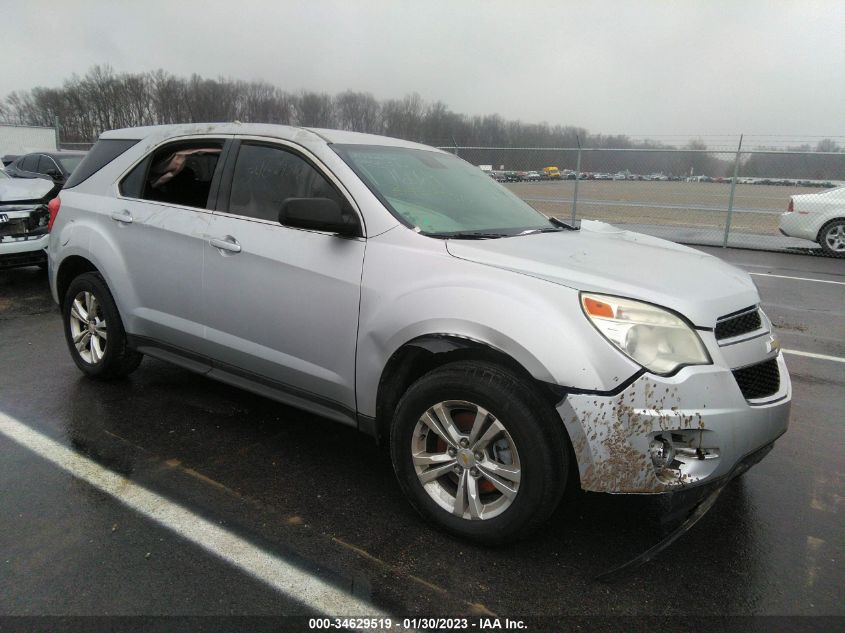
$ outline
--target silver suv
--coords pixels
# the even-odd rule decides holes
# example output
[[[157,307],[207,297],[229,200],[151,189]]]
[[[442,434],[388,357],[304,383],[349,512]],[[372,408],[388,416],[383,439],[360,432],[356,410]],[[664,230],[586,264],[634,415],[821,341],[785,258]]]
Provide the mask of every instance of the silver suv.
[[[232,123],[137,128],[106,132],[71,178],[50,213],[49,268],[52,294],[61,307],[68,346],[78,368],[95,379],[129,375],[146,354],[357,428],[389,446],[398,482],[417,511],[453,533],[491,543],[516,538],[539,526],[557,506],[567,485],[607,493],[657,493],[723,480],[761,458],[787,428],[791,394],[789,375],[754,285],[746,273],[701,252],[598,222],[568,223],[543,216],[473,166],[448,153],[396,139],[338,131]]]

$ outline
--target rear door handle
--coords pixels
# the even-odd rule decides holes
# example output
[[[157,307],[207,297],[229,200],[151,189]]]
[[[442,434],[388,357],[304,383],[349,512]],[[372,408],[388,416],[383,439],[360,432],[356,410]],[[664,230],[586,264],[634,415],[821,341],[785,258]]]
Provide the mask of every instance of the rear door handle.
[[[229,236],[222,238],[211,238],[210,243],[213,247],[233,253],[237,253],[241,252],[241,247],[235,238]]]
[[[123,210],[121,211],[116,211],[111,213],[111,218],[116,221],[126,224],[129,224],[133,222],[132,214],[127,210]]]

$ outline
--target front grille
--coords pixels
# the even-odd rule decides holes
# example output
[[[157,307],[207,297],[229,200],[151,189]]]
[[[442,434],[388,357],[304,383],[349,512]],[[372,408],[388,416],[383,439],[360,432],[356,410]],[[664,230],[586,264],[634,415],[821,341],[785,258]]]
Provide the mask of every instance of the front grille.
[[[757,308],[752,308],[734,315],[720,318],[717,322],[715,330],[715,336],[717,340],[732,338],[747,333],[752,332],[762,327],[761,317]]]
[[[27,219],[22,218],[18,219],[14,219],[4,222],[0,222],[0,237],[18,237],[27,235],[29,231],[29,223]]]
[[[744,397],[748,400],[763,398],[777,393],[780,385],[780,378],[777,360],[774,358],[763,362],[736,370],[732,372]]]
[[[16,238],[47,233],[49,215],[45,206],[39,206],[22,214],[17,206],[9,205],[0,205],[0,215],[5,216],[0,219],[0,237],[12,237]]]

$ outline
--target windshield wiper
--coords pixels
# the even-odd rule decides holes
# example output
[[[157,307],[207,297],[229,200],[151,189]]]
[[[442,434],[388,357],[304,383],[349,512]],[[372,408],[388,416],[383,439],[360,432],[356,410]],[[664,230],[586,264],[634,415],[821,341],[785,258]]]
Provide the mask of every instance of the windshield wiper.
[[[581,219],[566,220],[562,220],[558,218],[554,217],[549,217],[549,221],[556,225],[558,227],[565,230],[580,230],[581,226]]]
[[[471,240],[494,239],[513,236],[511,234],[505,233],[483,232],[457,232],[453,233],[428,233],[427,235],[431,237],[447,239],[460,239]]]
[[[546,228],[530,229],[519,233],[520,236],[536,234],[541,233],[555,232],[559,232],[567,230],[561,227],[550,227]]]
[[[558,232],[565,231],[573,231],[580,230],[580,220],[564,221],[553,217],[548,218],[555,226],[527,230],[518,234],[521,235],[528,235],[540,233]]]

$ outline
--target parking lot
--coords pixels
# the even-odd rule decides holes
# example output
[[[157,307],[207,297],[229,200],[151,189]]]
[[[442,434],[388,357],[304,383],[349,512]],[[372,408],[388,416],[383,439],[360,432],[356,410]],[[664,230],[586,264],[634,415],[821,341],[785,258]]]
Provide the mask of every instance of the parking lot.
[[[676,494],[674,498],[577,494],[567,498],[548,525],[531,540],[502,548],[485,548],[454,539],[424,524],[401,496],[387,455],[355,431],[150,359],[128,380],[101,384],[83,378],[71,361],[43,271],[32,268],[0,272],[0,553],[0,612],[11,615],[268,615],[297,614],[501,617],[561,616],[844,615],[842,501],[845,491],[845,426],[845,262],[812,256],[705,248],[752,273],[785,351],[794,389],[791,428],[765,460],[725,488],[708,514],[653,560],[628,573],[599,580],[598,576],[638,556],[677,527],[701,494]],[[764,201],[767,187],[756,187],[753,205],[779,212],[781,200]],[[651,187],[697,186],[690,183],[655,183]],[[540,192],[546,183],[524,186]]]
[[[597,219],[617,224],[658,225],[670,227],[677,226],[711,229],[720,233],[724,231],[730,190],[730,183],[588,180],[579,182],[577,209],[578,218]],[[822,189],[805,187],[740,184],[736,186],[731,231],[777,236],[779,215],[786,211],[790,195],[819,193]],[[543,213],[564,216],[571,211],[575,181],[546,181],[542,182],[508,183],[507,187]]]

